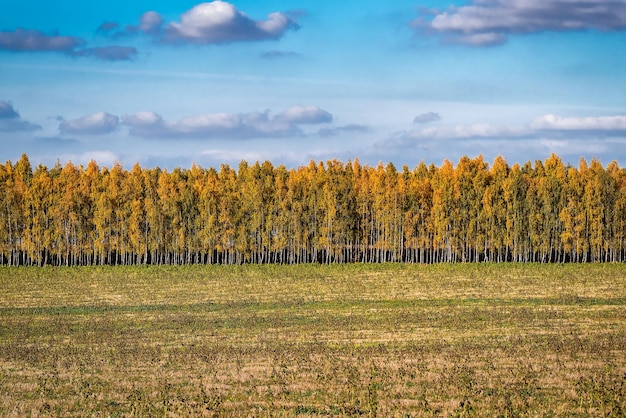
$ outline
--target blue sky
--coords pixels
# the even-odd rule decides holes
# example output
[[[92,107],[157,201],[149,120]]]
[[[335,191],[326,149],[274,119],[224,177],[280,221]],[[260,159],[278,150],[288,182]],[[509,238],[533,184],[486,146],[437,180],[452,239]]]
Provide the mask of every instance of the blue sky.
[[[265,160],[293,167],[325,159],[354,160],[374,165],[380,162],[413,167],[421,161],[440,164],[443,160],[482,154],[489,162],[501,154],[510,164],[546,159],[553,151],[575,166],[581,157],[626,163],[626,0],[417,0],[324,2],[307,0],[209,2],[179,1],[86,2],[80,1],[0,0],[0,160],[16,160],[26,151],[34,164],[62,162],[112,164],[173,167],[236,165],[241,160]]]

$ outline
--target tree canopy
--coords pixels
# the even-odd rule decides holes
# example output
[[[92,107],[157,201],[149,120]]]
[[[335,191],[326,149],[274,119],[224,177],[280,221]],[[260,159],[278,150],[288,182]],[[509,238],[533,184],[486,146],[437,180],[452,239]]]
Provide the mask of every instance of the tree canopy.
[[[58,163],[51,168],[40,165],[33,170],[26,154],[18,161],[0,164],[0,264],[17,265],[185,264],[196,263],[295,263],[400,262],[417,263],[494,261],[555,262],[622,261],[626,259],[626,171],[613,161],[605,168],[598,160],[581,160],[577,168],[563,163],[554,153],[547,160],[511,166],[500,156],[490,165],[481,158],[462,157],[456,165],[446,159],[440,167],[421,163],[412,169],[406,166],[399,170],[392,164],[372,166],[334,160],[290,169],[267,162],[250,164],[242,161],[236,169],[224,164],[218,169],[193,166],[189,169],[141,168],[137,163],[130,171],[117,164],[108,169],[92,161],[85,167]]]

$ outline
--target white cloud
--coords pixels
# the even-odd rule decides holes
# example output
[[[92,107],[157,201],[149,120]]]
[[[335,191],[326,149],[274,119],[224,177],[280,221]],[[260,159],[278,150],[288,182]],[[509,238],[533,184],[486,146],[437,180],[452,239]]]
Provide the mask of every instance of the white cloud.
[[[460,7],[452,6],[444,12],[434,12],[434,18],[430,21],[418,20],[414,21],[414,26],[442,36],[445,41],[476,45],[492,45],[504,43],[510,34],[525,34],[549,31],[579,31],[591,29],[606,31],[621,31],[626,29],[626,3],[622,0],[474,0],[468,5]]]
[[[119,127],[119,117],[103,112],[98,112],[96,113],[72,120],[65,120],[60,124],[59,129],[63,134],[96,135],[111,133]]]
[[[500,126],[489,124],[479,124],[448,126],[431,126],[419,129],[398,132],[386,140],[379,143],[394,146],[400,146],[416,142],[432,141],[485,139],[490,140],[534,139],[551,140],[584,139],[595,139],[613,136],[626,138],[626,115],[591,117],[563,117],[551,114],[547,114],[536,118],[524,126]]]
[[[304,124],[314,124],[331,122],[333,118],[330,113],[318,107],[312,106],[294,106],[277,116],[276,119],[291,123]]]
[[[122,124],[129,126],[131,135],[151,138],[186,138],[209,139],[215,138],[238,139],[283,137],[301,135],[302,133],[298,125],[303,124],[320,123],[332,120],[331,114],[317,107],[295,107],[284,112],[275,117],[271,117],[268,112],[255,112],[238,114],[230,113],[222,113],[204,114],[185,117],[177,121],[165,121],[160,114],[148,111],[140,112],[133,115],[126,115],[122,117]]]
[[[532,131],[523,127],[503,127],[487,124],[474,124],[470,125],[447,126],[435,127],[429,127],[418,130],[404,132],[402,136],[408,138],[416,140],[423,139],[443,140],[450,139],[464,139],[487,138],[521,138],[530,136]]]
[[[532,119],[528,124],[514,125],[474,124],[450,126],[431,126],[398,132],[383,140],[373,144],[372,153],[387,156],[395,161],[403,161],[411,163],[411,158],[423,159],[426,154],[432,160],[438,158],[454,159],[464,155],[473,155],[478,152],[489,158],[494,158],[498,155],[505,155],[509,159],[521,163],[548,155],[555,152],[571,163],[576,163],[583,156],[587,158],[597,157],[608,161],[616,159],[624,158],[626,146],[626,116],[572,117],[564,117],[552,115],[545,115]]]
[[[163,118],[158,114],[154,112],[148,111],[141,111],[131,115],[126,115],[122,117],[122,123],[131,126],[148,126],[163,123]]]
[[[208,114],[186,117],[177,122],[171,123],[168,125],[176,131],[183,133],[191,133],[204,130],[227,131],[240,127],[244,118],[238,115],[223,113],[219,113],[215,114]]]
[[[159,33],[163,24],[163,20],[157,12],[153,11],[148,11],[143,14],[140,18],[140,22],[137,29],[144,33],[149,34]]]
[[[287,30],[298,28],[297,23],[285,13],[275,12],[269,14],[266,20],[258,21],[252,19],[228,2],[218,0],[197,5],[183,14],[180,21],[170,23],[164,28],[166,42],[181,43],[212,44],[227,43],[241,41],[256,41],[281,38]]]
[[[626,135],[626,115],[614,116],[588,117],[577,118],[571,117],[569,118],[551,114],[536,117],[529,125],[532,129],[540,130],[582,131],[611,132]]]

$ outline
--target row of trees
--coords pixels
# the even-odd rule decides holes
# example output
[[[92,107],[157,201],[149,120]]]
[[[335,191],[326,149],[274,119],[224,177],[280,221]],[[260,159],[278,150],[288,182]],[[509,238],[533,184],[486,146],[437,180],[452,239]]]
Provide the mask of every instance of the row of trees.
[[[440,166],[420,164],[412,170],[405,166],[400,172],[391,164],[373,167],[354,162],[331,161],[290,169],[267,162],[251,164],[242,161],[237,170],[223,164],[219,170],[194,166],[187,170],[145,169],[136,164],[129,172],[118,165],[103,169],[93,161],[85,167],[69,163],[48,168],[41,165],[33,170],[26,154],[18,162],[0,165],[0,264],[20,265],[169,264],[208,263],[273,263],[416,262],[420,263],[498,261],[551,262],[624,261],[626,257],[626,171],[613,162],[605,169],[600,162],[581,160],[578,167],[568,166],[554,155],[546,160],[511,167],[500,157],[490,166],[481,158],[462,157],[456,166],[447,160]]]

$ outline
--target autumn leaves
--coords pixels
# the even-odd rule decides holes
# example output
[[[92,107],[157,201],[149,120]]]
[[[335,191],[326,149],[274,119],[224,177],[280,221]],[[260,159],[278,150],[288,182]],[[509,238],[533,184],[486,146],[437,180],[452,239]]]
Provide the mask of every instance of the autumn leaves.
[[[157,168],[101,168],[93,161],[86,167],[67,164],[32,169],[26,154],[18,162],[0,165],[0,264],[44,265],[240,263],[455,262],[499,261],[548,262],[623,261],[626,255],[626,171],[613,162],[605,168],[597,161],[579,163],[579,167],[566,166],[555,154],[545,161],[511,166],[498,157],[491,166],[480,158],[463,157],[456,166],[447,160],[439,167],[420,164],[412,170],[405,166],[400,172],[393,165],[363,166],[358,161],[343,163],[335,160],[291,169],[268,162],[251,164],[242,162],[236,170],[224,164],[218,169],[197,167],[168,171]]]

